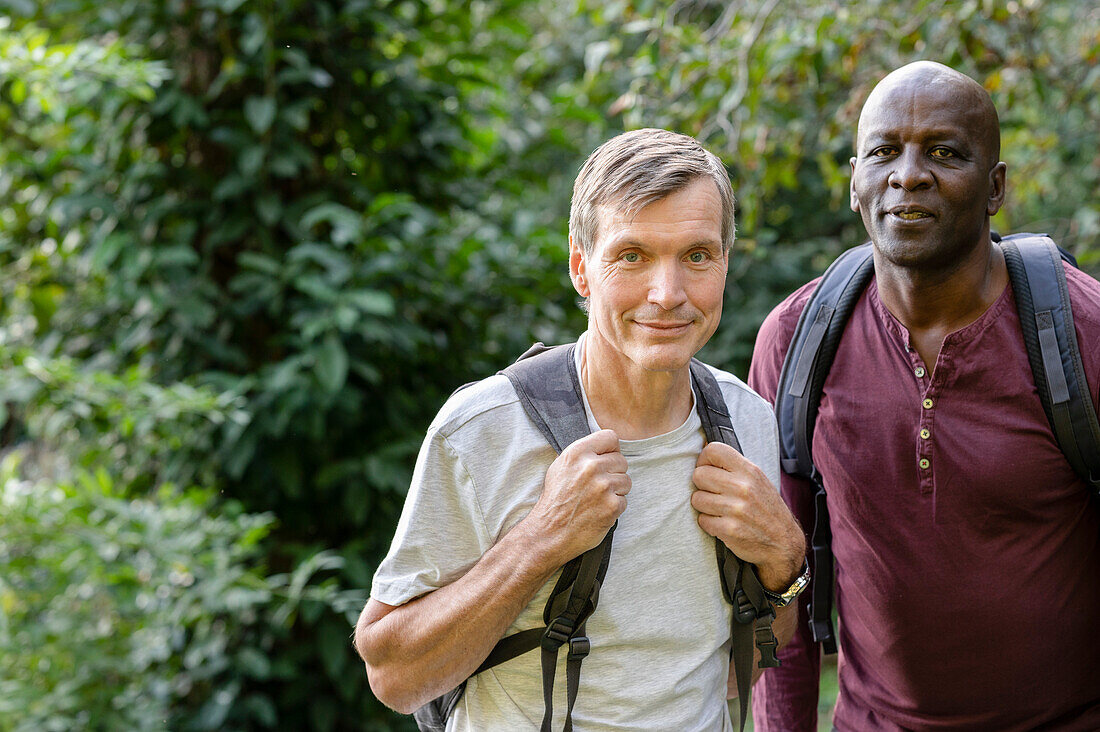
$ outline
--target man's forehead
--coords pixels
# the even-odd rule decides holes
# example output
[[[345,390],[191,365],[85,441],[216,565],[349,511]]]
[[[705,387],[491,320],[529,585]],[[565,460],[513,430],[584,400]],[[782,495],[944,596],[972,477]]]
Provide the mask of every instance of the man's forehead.
[[[857,140],[895,136],[901,128],[918,130],[922,136],[933,138],[956,137],[961,134],[983,134],[989,126],[985,108],[974,96],[971,89],[951,78],[940,78],[928,83],[920,83],[915,79],[905,79],[884,88],[876,88],[866,103],[859,120]]]

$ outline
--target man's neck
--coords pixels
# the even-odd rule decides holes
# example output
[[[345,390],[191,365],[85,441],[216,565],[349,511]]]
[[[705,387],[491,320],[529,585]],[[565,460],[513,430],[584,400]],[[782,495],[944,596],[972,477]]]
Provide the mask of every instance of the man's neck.
[[[1009,279],[1001,250],[990,242],[987,246],[979,246],[963,261],[956,266],[943,270],[921,270],[893,265],[875,252],[876,283],[881,302],[909,331],[911,341],[928,367],[933,370],[944,337],[972,323],[988,310],[1004,290]]]
[[[581,380],[595,420],[602,428],[615,430],[620,439],[631,440],[643,439],[672,431],[686,420],[692,407],[693,400],[690,383],[690,371],[687,365],[677,371],[652,371],[641,368],[590,329],[586,337],[581,362]]]

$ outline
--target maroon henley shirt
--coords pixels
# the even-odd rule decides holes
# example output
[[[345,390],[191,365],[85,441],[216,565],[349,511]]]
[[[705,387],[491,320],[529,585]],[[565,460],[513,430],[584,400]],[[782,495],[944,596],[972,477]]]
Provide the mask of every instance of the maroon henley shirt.
[[[813,454],[827,491],[836,568],[836,604],[839,615],[839,695],[833,722],[838,730],[1100,730],[1100,506],[1061,454],[1036,393],[1010,285],[980,319],[946,337],[933,372],[910,346],[908,332],[882,304],[873,280],[856,306],[825,384],[813,441]],[[753,691],[756,730],[815,730],[820,657],[806,626],[807,591],[802,598],[799,632],[781,655],[783,667],[766,671]],[[816,280],[794,293],[770,314],[759,333],[749,378],[750,385],[773,403],[784,355]],[[1100,387],[1100,283],[1066,268],[1076,329],[1094,404]],[[781,491],[808,533],[814,522],[810,484],[783,475]]]

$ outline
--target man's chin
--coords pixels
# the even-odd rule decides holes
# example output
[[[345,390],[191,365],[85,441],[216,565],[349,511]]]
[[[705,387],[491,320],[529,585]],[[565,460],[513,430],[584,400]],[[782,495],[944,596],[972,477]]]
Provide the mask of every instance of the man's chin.
[[[687,367],[691,359],[698,349],[693,349],[691,344],[678,342],[647,345],[632,349],[631,360],[641,368],[651,372],[677,372]]]

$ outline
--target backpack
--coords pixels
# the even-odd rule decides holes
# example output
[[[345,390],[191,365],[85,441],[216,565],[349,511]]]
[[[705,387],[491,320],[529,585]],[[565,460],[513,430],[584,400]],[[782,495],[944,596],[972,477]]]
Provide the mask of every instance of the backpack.
[[[544,608],[545,627],[522,631],[499,641],[474,675],[540,647],[544,697],[542,732],[551,732],[553,687],[559,648],[568,644],[566,675],[568,705],[564,730],[572,732],[572,712],[578,691],[581,663],[593,647],[585,632],[586,619],[596,610],[600,588],[608,568],[615,525],[600,544],[565,564]],[[590,433],[574,362],[575,344],[552,347],[537,343],[510,366],[501,371],[510,380],[528,417],[559,455],[569,444]],[[731,626],[731,661],[737,676],[742,732],[748,704],[754,646],[761,651],[760,668],[778,667],[777,643],[770,624],[776,614],[764,594],[754,565],[742,562],[717,538],[716,554],[724,597],[733,607]],[[718,382],[703,363],[692,358],[690,372],[696,396],[696,406],[707,441],[721,441],[741,451]],[[441,732],[465,689],[466,682],[417,710],[414,716],[422,732]]]
[[[830,529],[825,486],[813,463],[811,449],[815,422],[824,384],[851,312],[874,272],[871,243],[847,250],[828,268],[800,316],[781,371],[775,405],[780,434],[782,470],[813,482],[815,517],[811,541],[810,629],[815,642],[821,643],[826,653],[836,653],[836,637],[832,626],[833,572]],[[1062,259],[1076,267],[1076,260],[1045,235],[1020,233],[1002,238],[992,234],[1004,254],[1022,326],[1025,344],[1039,396],[1058,443],[1075,472],[1093,487],[1100,490],[1100,428],[1088,389],[1074,327]]]

